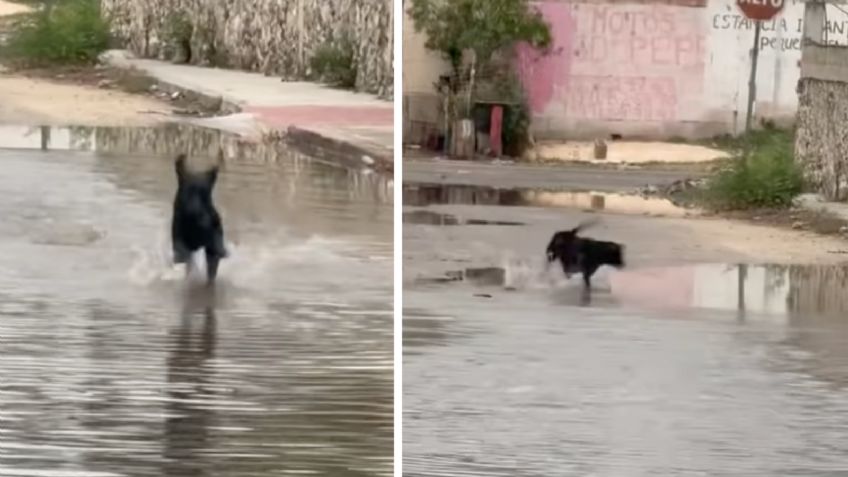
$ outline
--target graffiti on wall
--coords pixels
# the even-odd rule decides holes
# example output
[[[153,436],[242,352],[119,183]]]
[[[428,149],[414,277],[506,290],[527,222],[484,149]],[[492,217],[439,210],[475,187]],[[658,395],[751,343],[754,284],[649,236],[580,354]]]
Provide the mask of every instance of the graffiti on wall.
[[[599,119],[654,121],[658,120],[672,120],[676,117],[677,95],[674,79],[668,77],[612,76],[592,76],[580,75],[572,78],[567,98],[568,106],[567,110],[573,117]]]
[[[695,8],[684,8],[666,5],[565,3],[551,1],[538,4],[540,10],[552,26],[555,42],[554,54],[540,58],[527,48],[519,51],[519,67],[535,114],[559,114],[571,119],[642,121],[663,121],[679,119],[679,102],[688,94],[691,103],[702,91],[705,66],[706,36],[699,16],[704,9],[699,3]]]
[[[801,51],[801,39],[803,31],[803,18],[791,19],[777,18],[761,24],[761,37],[759,43],[760,50],[788,51],[793,50]],[[730,13],[719,13],[712,16],[711,23],[711,29],[721,31],[727,30],[742,31],[755,29],[755,22],[736,12]],[[832,20],[826,20],[824,27],[827,44],[848,44],[848,20],[841,18]]]
[[[670,7],[628,7],[624,5],[596,4],[575,5],[577,29],[576,36],[575,61],[588,64],[600,64],[615,65],[622,68],[633,65],[686,67],[703,65],[703,58],[705,35],[696,32],[700,29],[688,18],[680,18],[688,16],[689,10]]]

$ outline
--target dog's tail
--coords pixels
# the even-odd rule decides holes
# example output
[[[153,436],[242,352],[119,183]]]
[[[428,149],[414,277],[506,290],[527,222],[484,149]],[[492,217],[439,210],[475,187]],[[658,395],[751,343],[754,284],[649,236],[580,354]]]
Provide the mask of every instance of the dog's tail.
[[[585,220],[581,222],[574,228],[572,230],[575,235],[580,232],[586,229],[599,223],[601,219],[597,218],[590,218],[592,219]]]

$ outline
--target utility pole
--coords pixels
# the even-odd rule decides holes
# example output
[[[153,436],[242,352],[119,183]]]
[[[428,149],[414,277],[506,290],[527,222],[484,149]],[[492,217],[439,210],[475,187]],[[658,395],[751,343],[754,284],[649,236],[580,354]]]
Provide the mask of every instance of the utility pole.
[[[746,133],[750,131],[752,125],[753,113],[753,109],[756,97],[756,80],[760,46],[761,21],[757,20],[755,23],[754,42],[751,54],[751,69],[748,87],[748,95],[746,115],[745,130]]]
[[[781,14],[787,0],[736,0],[737,6],[746,18],[755,22],[754,43],[751,53],[751,69],[749,81],[747,107],[745,128],[745,132],[750,131],[752,124],[754,105],[756,101],[756,80],[760,46],[760,40],[762,25],[762,21],[768,21]]]

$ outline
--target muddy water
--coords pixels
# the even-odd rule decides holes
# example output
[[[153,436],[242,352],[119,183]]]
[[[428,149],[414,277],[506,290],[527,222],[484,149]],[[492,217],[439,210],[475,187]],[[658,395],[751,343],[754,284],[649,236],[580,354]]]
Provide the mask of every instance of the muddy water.
[[[0,137],[16,149],[0,149],[0,206],[4,220],[0,221],[0,474],[13,476],[390,475],[392,459],[392,234],[390,184],[380,177],[332,168],[284,150],[260,151],[204,130],[53,130],[46,147],[37,127],[35,142],[9,141],[21,129],[5,128]],[[169,265],[168,227],[174,182],[171,154],[192,144],[197,155],[220,144],[243,154],[220,174],[216,194],[233,256],[222,263],[219,283],[213,293],[205,290],[198,277],[185,278],[183,269]]]
[[[528,227],[417,226],[405,236],[408,276],[404,289],[404,473],[409,476],[770,476],[832,476],[848,474],[848,338],[846,284],[848,266],[797,266],[721,263],[636,266],[619,272],[605,269],[598,274],[591,304],[582,307],[579,276],[567,281],[555,270],[545,271],[539,248],[545,243],[536,223],[550,212],[534,209],[498,214],[466,207],[437,209],[470,217],[505,217],[528,222]],[[487,262],[479,257],[498,257],[476,243],[519,252],[520,256]]]

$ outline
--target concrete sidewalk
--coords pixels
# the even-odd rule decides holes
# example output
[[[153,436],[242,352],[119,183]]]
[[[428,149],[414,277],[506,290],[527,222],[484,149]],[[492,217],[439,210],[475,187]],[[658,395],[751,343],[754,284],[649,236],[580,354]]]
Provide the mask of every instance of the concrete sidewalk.
[[[124,50],[112,50],[103,55],[103,61],[114,67],[138,69],[160,82],[181,90],[188,91],[210,98],[221,98],[223,109],[242,113],[231,117],[233,123],[252,121],[261,129],[287,132],[292,142],[316,154],[353,157],[367,164],[374,162],[380,163],[380,169],[392,170],[393,158],[393,105],[391,101],[381,100],[372,95],[336,89],[310,82],[283,82],[280,78],[244,71],[174,64],[162,61],[137,58]],[[245,124],[230,124],[228,128],[246,130]],[[228,120],[215,117],[217,125],[224,125]]]

